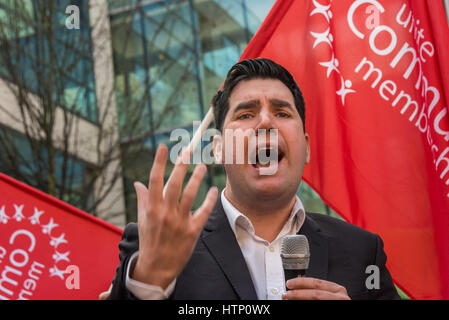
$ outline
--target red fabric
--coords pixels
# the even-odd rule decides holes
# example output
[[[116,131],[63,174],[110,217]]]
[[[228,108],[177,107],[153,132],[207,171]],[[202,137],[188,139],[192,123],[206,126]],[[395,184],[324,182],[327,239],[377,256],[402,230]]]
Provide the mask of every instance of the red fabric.
[[[322,198],[332,208],[349,222],[381,235],[388,258],[387,265],[396,284],[413,299],[449,299],[449,115],[448,111],[449,87],[449,32],[442,1],[406,0],[390,0],[386,1],[366,0],[350,1],[308,0],[286,1],[278,0],[240,59],[262,57],[269,58],[286,67],[294,76],[304,95],[306,103],[306,131],[310,134],[311,148],[311,162],[306,167],[303,178]],[[368,60],[378,70],[366,75],[369,68]],[[412,65],[412,50],[419,61]],[[405,110],[407,99],[413,102]],[[376,25],[375,8],[378,13]]]
[[[121,238],[122,230],[35,189],[30,187],[0,173],[0,300],[5,299],[11,300],[21,298],[33,300],[40,299],[98,299],[98,295],[109,288],[118,262],[118,244]]]

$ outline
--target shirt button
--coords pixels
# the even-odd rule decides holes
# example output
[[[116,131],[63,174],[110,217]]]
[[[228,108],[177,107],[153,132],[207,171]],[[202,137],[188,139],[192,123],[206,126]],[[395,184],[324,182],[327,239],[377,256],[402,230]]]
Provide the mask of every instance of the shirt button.
[[[278,293],[278,289],[274,288],[271,290],[271,291],[273,295],[277,295]]]
[[[276,249],[272,246],[270,246],[269,249],[270,252],[274,252],[275,250]]]

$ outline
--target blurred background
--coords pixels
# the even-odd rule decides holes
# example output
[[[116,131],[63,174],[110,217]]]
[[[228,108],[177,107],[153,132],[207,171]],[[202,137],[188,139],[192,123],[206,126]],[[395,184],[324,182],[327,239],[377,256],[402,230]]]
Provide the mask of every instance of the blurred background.
[[[209,108],[210,100],[223,81],[229,68],[236,62],[274,4],[275,0],[76,0],[69,1],[25,0],[0,0],[0,171],[120,227],[137,219],[136,200],[133,184],[137,180],[146,183],[157,145],[162,142],[171,147],[179,141],[170,141],[170,133],[178,127],[193,132],[192,122],[201,120]],[[303,181],[298,191],[306,210],[337,216]],[[202,201],[209,187],[215,185],[222,189],[226,183],[222,166],[208,165],[208,172],[197,199],[196,205]]]

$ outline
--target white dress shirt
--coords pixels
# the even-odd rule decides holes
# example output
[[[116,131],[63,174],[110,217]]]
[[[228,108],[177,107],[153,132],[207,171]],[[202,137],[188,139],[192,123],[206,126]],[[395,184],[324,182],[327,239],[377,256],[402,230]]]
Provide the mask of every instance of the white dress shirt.
[[[224,211],[241,249],[254,285],[257,296],[259,300],[276,300],[281,299],[282,293],[285,292],[285,282],[284,275],[280,253],[282,238],[286,235],[296,234],[299,230],[304,222],[305,218],[305,213],[303,205],[300,199],[296,195],[296,201],[289,217],[279,234],[271,243],[261,238],[256,235],[251,221],[231,204],[225,196],[223,191],[221,194],[221,199]],[[165,291],[161,288],[156,286],[146,284],[132,279],[130,275],[137,259],[137,252],[132,255],[126,273],[126,287],[137,297],[141,299],[162,299],[166,298],[173,292],[176,279],[171,283]]]
[[[305,216],[304,208],[300,199],[296,196],[296,201],[290,216],[284,225],[277,237],[271,243],[263,239],[256,235],[252,224],[249,219],[235,208],[226,198],[223,190],[221,197],[224,210],[243,254],[248,268],[259,300],[280,300],[283,292],[285,292],[285,284],[284,273],[280,253],[282,238],[286,235],[296,234],[304,222]]]

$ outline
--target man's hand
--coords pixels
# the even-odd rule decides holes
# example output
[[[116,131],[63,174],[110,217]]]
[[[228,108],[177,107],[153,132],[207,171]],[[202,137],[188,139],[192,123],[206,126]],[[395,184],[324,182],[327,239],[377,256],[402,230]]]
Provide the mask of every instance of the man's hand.
[[[168,148],[162,144],[157,150],[153,166],[150,173],[148,190],[140,181],[134,184],[137,193],[138,213],[139,250],[137,262],[131,277],[136,280],[149,284],[159,286],[164,290],[178,276],[191,256],[200,233],[214,207],[217,198],[218,192],[216,187],[211,188],[200,208],[192,216],[191,209],[206,170],[205,164],[201,164],[196,167],[181,197],[181,190],[187,170],[191,152],[184,150],[178,158],[164,194],[164,175],[168,154]]]
[[[111,294],[112,284],[111,284],[107,291],[105,291],[99,294],[99,295],[98,299],[101,300],[107,300],[107,299],[110,295]]]
[[[345,288],[335,283],[319,279],[313,278],[302,277],[298,277],[287,281],[286,285],[289,290],[283,294],[282,299],[285,300],[350,300],[350,299]]]

